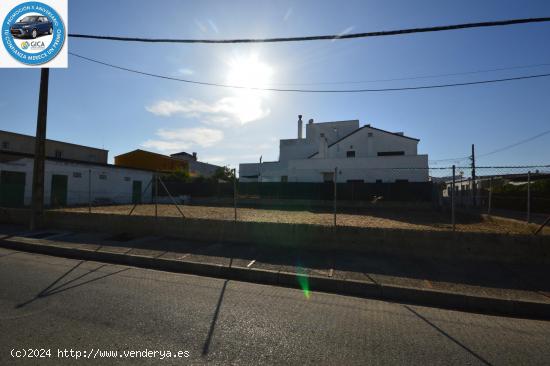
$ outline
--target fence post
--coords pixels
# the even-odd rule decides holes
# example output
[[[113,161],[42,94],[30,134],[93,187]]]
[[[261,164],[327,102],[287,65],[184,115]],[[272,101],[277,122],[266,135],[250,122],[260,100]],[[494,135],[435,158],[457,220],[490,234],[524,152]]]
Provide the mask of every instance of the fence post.
[[[158,218],[158,177],[156,173],[154,175],[154,195],[155,213],[155,218]]]
[[[333,197],[334,201],[334,225],[336,228],[337,224],[337,219],[336,215],[337,205],[337,172],[338,168],[336,167],[335,166],[334,175],[334,193]]]
[[[527,176],[527,216],[526,220],[528,224],[531,220],[530,219],[531,209],[530,205],[531,201],[531,194],[530,189],[531,177],[531,173],[532,172],[528,171]]]
[[[487,215],[490,215],[491,213],[491,203],[493,199],[493,177],[489,178],[489,201],[487,204]]]
[[[237,194],[236,173],[236,169],[234,169],[233,172],[234,172],[233,183],[233,196],[234,210],[234,220],[236,223],[237,219]]]
[[[89,169],[88,183],[88,212],[91,213],[91,169]]]
[[[454,164],[452,167],[452,186],[451,205],[452,227],[453,233],[455,230],[455,170],[456,168]]]

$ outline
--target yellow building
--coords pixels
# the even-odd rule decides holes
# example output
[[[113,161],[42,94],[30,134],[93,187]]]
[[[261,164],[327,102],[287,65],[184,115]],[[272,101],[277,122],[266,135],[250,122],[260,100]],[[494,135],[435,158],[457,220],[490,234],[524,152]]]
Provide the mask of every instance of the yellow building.
[[[188,171],[188,162],[164,155],[138,149],[127,153],[115,156],[114,161],[115,165],[125,167],[141,169],[164,172],[182,171]]]

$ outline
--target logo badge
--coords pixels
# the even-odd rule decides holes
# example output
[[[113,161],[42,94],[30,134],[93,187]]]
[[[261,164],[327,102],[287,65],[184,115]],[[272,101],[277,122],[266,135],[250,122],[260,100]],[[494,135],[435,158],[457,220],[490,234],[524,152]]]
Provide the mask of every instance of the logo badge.
[[[59,15],[52,7],[40,2],[26,2],[18,5],[9,11],[2,24],[2,39],[4,46],[7,51],[13,58],[22,63],[28,65],[40,65],[48,62],[55,58],[61,50],[65,42],[65,27],[63,21]]]

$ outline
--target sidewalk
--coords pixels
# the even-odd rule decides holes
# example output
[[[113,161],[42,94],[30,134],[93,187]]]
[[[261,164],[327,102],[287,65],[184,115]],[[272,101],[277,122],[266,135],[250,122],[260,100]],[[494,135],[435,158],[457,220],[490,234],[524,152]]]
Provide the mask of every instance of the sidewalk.
[[[416,304],[507,315],[550,319],[550,269],[542,265],[514,265],[491,262],[475,262],[431,260],[350,253],[345,251],[321,252],[301,252],[296,250],[225,243],[201,243],[163,237],[134,237],[127,234],[110,235],[99,233],[47,230],[29,232],[22,227],[0,225],[0,246],[10,249],[124,264],[156,269],[219,277],[276,285],[301,288],[305,291],[323,291]]]

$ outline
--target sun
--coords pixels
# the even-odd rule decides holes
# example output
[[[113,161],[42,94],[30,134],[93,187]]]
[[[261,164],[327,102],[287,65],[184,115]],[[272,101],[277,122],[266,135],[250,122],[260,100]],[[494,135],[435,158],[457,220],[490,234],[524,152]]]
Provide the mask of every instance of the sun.
[[[227,63],[228,67],[227,71],[226,80],[226,84],[247,88],[269,88],[274,72],[273,68],[267,63],[261,60],[257,53],[251,53],[245,56],[241,55],[231,58]],[[265,101],[270,97],[269,92],[255,89],[232,89],[232,96],[224,98],[224,107],[228,110],[243,124],[263,118],[270,113],[269,108],[265,106]]]
[[[238,56],[229,60],[229,70],[227,76],[227,82],[231,85],[241,86],[251,88],[265,88],[269,86],[273,75],[273,68],[266,63],[260,60],[258,54],[254,53],[245,56]]]

